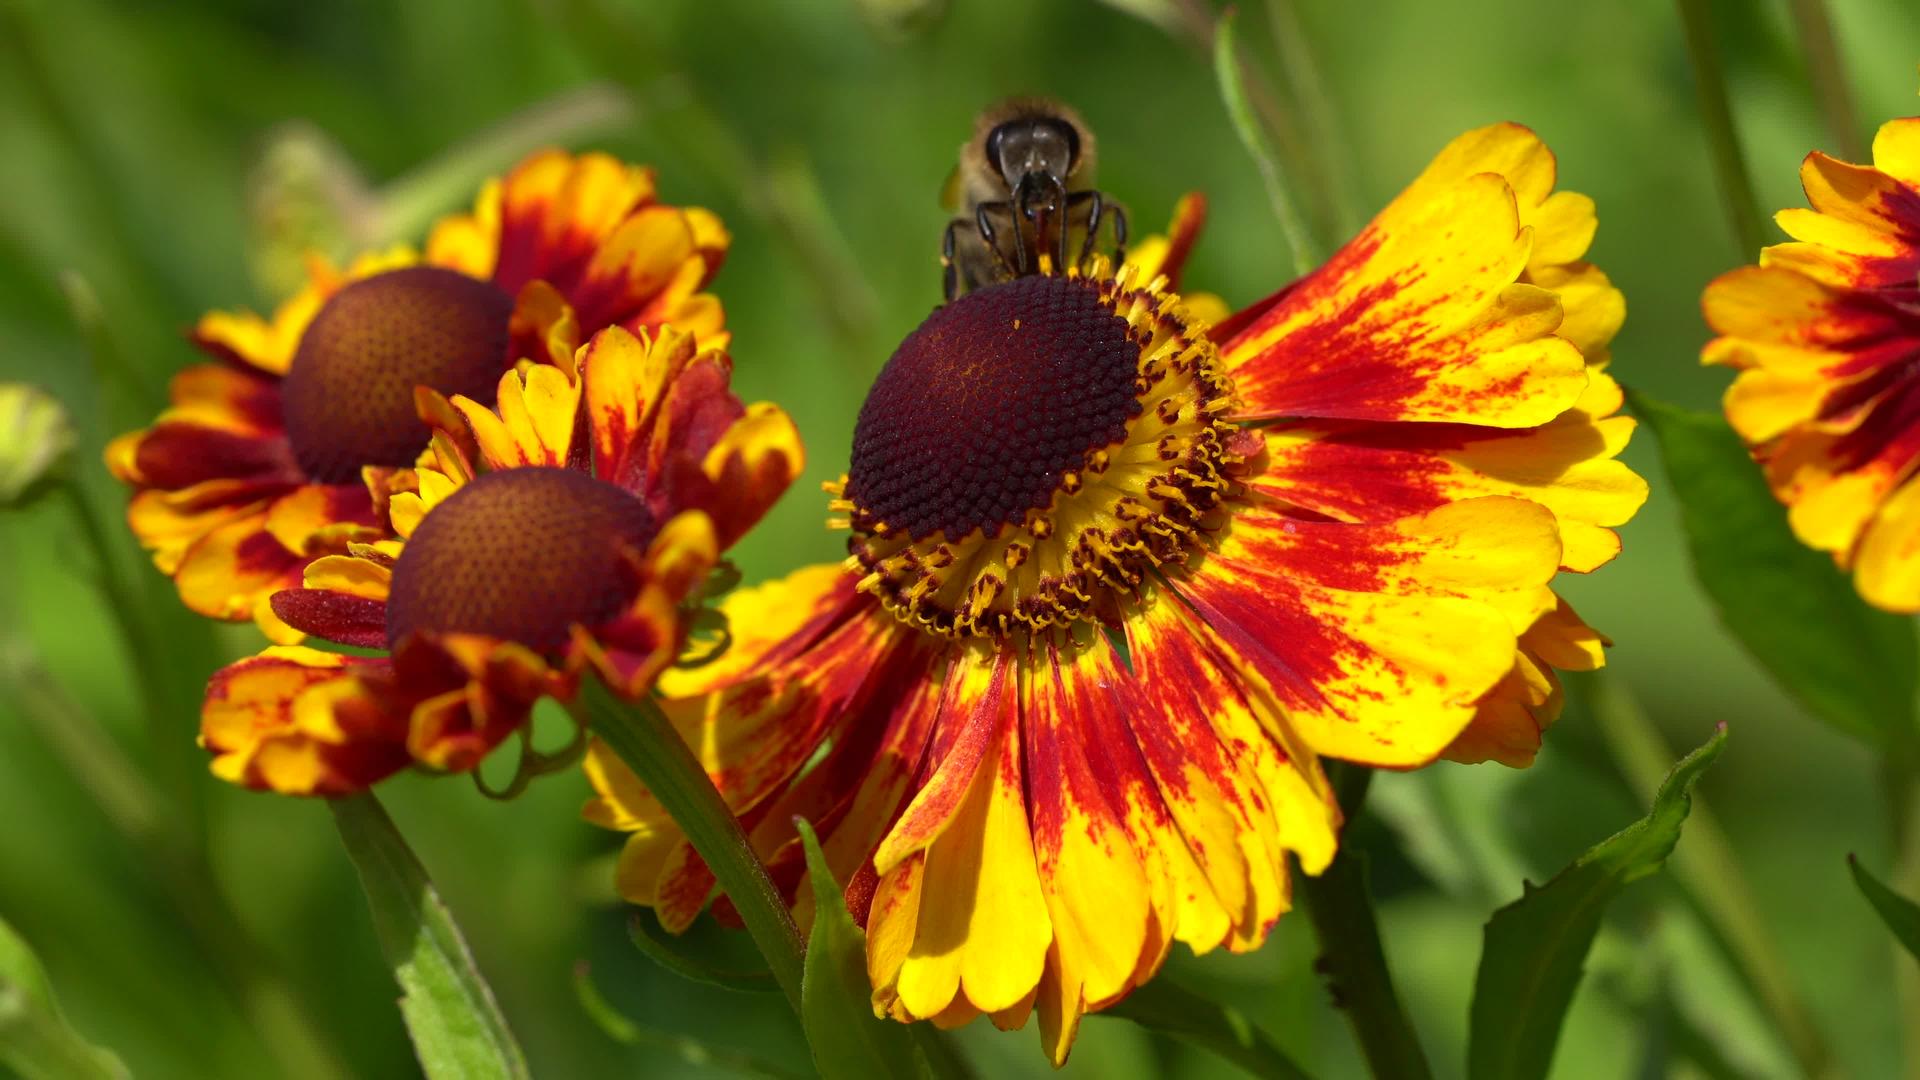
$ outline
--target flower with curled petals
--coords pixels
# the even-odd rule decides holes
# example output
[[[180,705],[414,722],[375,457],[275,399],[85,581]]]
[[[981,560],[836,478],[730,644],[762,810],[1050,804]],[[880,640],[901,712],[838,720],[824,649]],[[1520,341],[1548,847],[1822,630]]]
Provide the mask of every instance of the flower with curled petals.
[[[868,393],[832,506],[852,535],[849,559],[730,595],[733,648],[712,665],[663,678],[669,711],[804,917],[810,901],[793,818],[813,821],[852,912],[866,926],[874,1008],[897,1019],[1020,1026],[1037,1009],[1046,1053],[1063,1062],[1082,1014],[1110,1006],[1154,974],[1176,940],[1196,950],[1256,948],[1290,904],[1288,853],[1311,875],[1333,857],[1340,818],[1320,758],[1411,769],[1443,756],[1526,764],[1559,703],[1555,669],[1598,666],[1600,640],[1549,587],[1558,571],[1587,572],[1610,560],[1647,487],[1615,457],[1633,427],[1601,365],[1625,309],[1605,275],[1582,260],[1596,224],[1590,199],[1554,190],[1554,158],[1529,130],[1503,124],[1463,135],[1327,265],[1240,313],[1174,291],[1204,211],[1195,197],[1181,203],[1170,238],[1143,243],[1126,266],[1017,278],[972,292],[934,312],[896,351]],[[618,872],[619,890],[679,929],[701,911],[714,879],[646,790],[605,748],[592,747],[590,821],[631,832]]]
[[[1811,208],[1782,210],[1775,220],[1795,241],[1764,248],[1758,265],[1727,272],[1708,286],[1702,301],[1707,321],[1720,336],[1706,346],[1702,360],[1739,371],[1723,400],[1727,419],[1753,450],[1798,539],[1851,572],[1858,593],[1875,606],[1898,612],[1920,612],[1920,403],[1920,173],[1920,117],[1891,120],[1876,134],[1872,166],[1848,164],[1816,151],[1805,158],[1800,175]]]
[[[271,639],[288,644],[300,636],[274,616],[267,598],[298,583],[311,560],[384,537],[384,500],[415,485],[412,467],[427,446],[429,426],[418,414],[417,387],[490,403],[501,374],[520,361],[568,367],[580,342],[600,328],[617,325],[636,331],[670,322],[720,349],[727,343],[719,301],[702,291],[723,258],[729,237],[711,213],[658,203],[651,171],[601,155],[543,151],[482,189],[472,213],[448,217],[434,226],[423,253],[403,248],[363,255],[342,270],[314,258],[307,285],[266,318],[250,313],[210,312],[190,336],[213,360],[183,369],[172,381],[169,406],[150,427],[114,439],[105,453],[110,470],[133,490],[128,523],[191,610],[220,620],[256,619]]]
[[[792,422],[772,404],[743,406],[729,389],[730,364],[724,352],[698,350],[692,335],[667,327],[655,338],[615,327],[600,331],[578,354],[579,378],[548,364],[503,374],[493,406],[460,396],[433,413],[456,418],[435,433],[415,491],[393,495],[388,508],[396,537],[316,559],[306,567],[303,587],[277,591],[270,600],[277,617],[306,634],[381,654],[355,658],[302,646],[276,646],[217,672],[207,690],[200,737],[219,777],[250,787],[300,795],[339,795],[358,791],[411,764],[448,772],[471,769],[502,740],[523,729],[532,705],[543,696],[570,700],[588,670],[629,698],[645,693],[686,642],[692,603],[723,552],[767,510],[801,469],[802,453]]]

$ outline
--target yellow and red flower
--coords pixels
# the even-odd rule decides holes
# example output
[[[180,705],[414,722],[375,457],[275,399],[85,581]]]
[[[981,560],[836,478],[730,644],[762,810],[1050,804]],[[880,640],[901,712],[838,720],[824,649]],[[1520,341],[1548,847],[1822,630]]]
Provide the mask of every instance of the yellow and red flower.
[[[1590,572],[1619,551],[1614,532],[1644,501],[1645,483],[1614,459],[1633,427],[1600,363],[1625,311],[1617,291],[1583,257],[1596,225],[1590,199],[1554,191],[1554,158],[1529,130],[1501,124],[1462,136],[1327,265],[1216,326],[1171,290],[1203,212],[1197,199],[1182,203],[1170,238],[1143,245],[1121,269],[1026,277],[978,290],[936,311],[897,350],[868,395],[833,507],[853,536],[845,565],[813,567],[727,598],[734,648],[713,665],[663,677],[670,713],[803,913],[809,904],[793,817],[810,818],[868,936],[875,1009],[899,1019],[1020,1026],[1037,1007],[1048,1054],[1063,1061],[1083,1013],[1111,1005],[1156,972],[1170,946],[1255,948],[1290,902],[1287,852],[1316,874],[1334,854],[1339,817],[1319,757],[1411,769],[1439,756],[1527,763],[1559,702],[1554,669],[1598,666],[1601,640],[1549,588],[1557,571]],[[704,907],[714,879],[643,787],[604,747],[589,748],[590,821],[631,832],[618,872],[621,893],[682,928]]]
[[[1796,240],[1764,248],[1758,265],[1728,272],[1709,285],[1702,300],[1707,321],[1719,335],[1703,351],[1703,361],[1739,370],[1723,401],[1728,420],[1752,449],[1801,542],[1832,555],[1868,602],[1896,612],[1920,612],[1920,483],[1913,482],[1920,457],[1920,267],[1920,116],[1887,122],[1873,141],[1873,166],[1848,164],[1814,151],[1804,160],[1800,176],[1811,208],[1782,210],[1774,220]]]
[[[273,594],[275,616],[303,633],[384,654],[354,658],[301,646],[277,646],[218,671],[208,687],[200,736],[218,776],[241,785],[292,794],[337,795],[357,791],[411,764],[449,771],[469,769],[524,724],[534,702],[547,695],[568,701],[589,668],[624,696],[644,694],[686,642],[688,604],[726,549],[771,506],[801,468],[802,450],[787,414],[767,403],[744,407],[729,389],[730,361],[674,327],[639,337],[615,326],[598,332],[578,353],[579,377],[549,364],[501,375],[494,406],[458,396],[429,412],[446,419],[419,470],[417,490],[393,495],[387,507],[397,539],[351,544],[347,553],[322,556],[306,567],[303,586]]]
[[[299,635],[273,616],[268,597],[298,582],[308,562],[384,536],[381,502],[413,486],[411,467],[427,445],[428,427],[416,414],[415,387],[488,401],[501,374],[520,360],[568,366],[579,343],[601,327],[648,328],[671,322],[721,349],[727,344],[720,302],[702,290],[722,261],[729,237],[713,214],[658,203],[651,171],[600,155],[535,154],[481,191],[472,213],[445,218],[433,229],[423,254],[404,248],[362,255],[343,270],[314,258],[307,285],[270,316],[215,311],[202,318],[190,338],[215,361],[189,367],[173,378],[170,406],[147,428],[119,437],[106,450],[107,465],[134,490],[127,520],[191,610],[218,619],[255,618],[274,641],[297,642]]]

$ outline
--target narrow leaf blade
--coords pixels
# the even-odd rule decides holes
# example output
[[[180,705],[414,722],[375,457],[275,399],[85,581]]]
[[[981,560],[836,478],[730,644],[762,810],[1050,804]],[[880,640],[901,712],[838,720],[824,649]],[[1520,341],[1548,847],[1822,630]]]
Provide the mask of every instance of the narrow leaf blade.
[[[1495,912],[1487,925],[1470,1018],[1468,1075],[1471,1080],[1537,1080],[1546,1076],[1561,1027],[1606,906],[1625,885],[1657,871],[1674,848],[1691,805],[1690,787],[1725,747],[1726,730],[1723,724],[1705,744],[1683,758],[1661,784],[1648,815],[1592,848],[1542,887],[1528,887],[1521,899]]]
[[[629,938],[641,953],[660,966],[687,980],[731,991],[759,993],[780,993],[780,988],[769,970],[753,971],[719,969],[681,951],[655,935],[648,916],[637,912],[629,922]]]
[[[1275,154],[1249,94],[1235,33],[1235,11],[1229,9],[1216,24],[1212,56],[1218,91],[1236,134],[1254,161],[1277,219],[1288,242],[1297,274],[1304,275],[1321,261],[1318,249],[1299,210],[1286,176]]]
[[[1920,962],[1920,906],[1890,889],[1863,868],[1853,856],[1849,856],[1849,866],[1856,885],[1897,939]]]
[[[584,961],[577,964],[574,973],[574,987],[578,1001],[590,1020],[612,1039],[622,1044],[663,1051],[696,1068],[716,1068],[763,1080],[806,1080],[811,1074],[786,1068],[782,1065],[744,1052],[717,1046],[679,1033],[657,1030],[639,1023],[620,1013],[601,993],[593,981],[588,965]]]
[[[1916,681],[1916,640],[1913,621],[1870,608],[1825,555],[1803,546],[1793,535],[1784,512],[1737,435],[1718,416],[1685,410],[1632,391],[1629,398],[1633,412],[1653,429],[1680,506],[1696,577],[1711,599],[1727,629],[1782,686],[1822,720],[1869,742],[1913,728]]]
[[[56,1001],[42,965],[29,946],[4,920],[0,920],[0,1073],[16,1073],[27,1080],[124,1080],[131,1074],[115,1054],[93,1046],[69,1026]]]
[[[1205,997],[1161,974],[1108,1009],[1108,1014],[1128,1019],[1143,1027],[1209,1050],[1253,1075],[1281,1080],[1311,1080],[1311,1076],[1287,1055],[1268,1033],[1255,1025],[1238,1010]]]
[[[424,870],[378,802],[370,794],[330,801],[339,833],[357,871],[369,903],[378,939],[403,993],[399,1005],[423,1071],[430,1078],[527,1078],[528,1066],[468,948],[458,926]]]

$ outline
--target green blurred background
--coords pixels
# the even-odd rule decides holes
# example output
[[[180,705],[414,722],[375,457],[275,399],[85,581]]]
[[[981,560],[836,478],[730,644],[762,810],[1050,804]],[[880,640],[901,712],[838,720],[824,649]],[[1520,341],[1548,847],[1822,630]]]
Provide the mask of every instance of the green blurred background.
[[[12,657],[35,661],[204,827],[212,867],[244,929],[189,925],[150,868],[154,840],[127,841],[27,713],[27,688],[0,690],[0,914],[38,948],[77,1028],[150,1077],[329,1075],[253,1024],[220,960],[243,935],[264,946],[336,1060],[332,1075],[409,1076],[415,1070],[358,886],[321,806],[240,792],[208,779],[192,746],[194,688],[214,662],[258,647],[250,627],[206,631],[179,612],[116,522],[124,499],[97,462],[104,439],[151,416],[160,380],[194,358],[180,333],[204,308],[275,303],[300,238],[338,244],[422,222],[469,199],[475,178],[535,135],[656,164],[665,198],[714,208],[736,233],[717,287],[731,317],[738,388],[793,412],[813,454],[806,477],[736,555],[750,581],[839,554],[817,483],[839,473],[866,381],[939,297],[937,192],[978,107],[1008,92],[1051,92],[1079,106],[1101,138],[1101,185],[1131,206],[1137,232],[1159,228],[1180,192],[1206,191],[1213,215],[1187,279],[1238,304],[1271,292],[1294,274],[1262,189],[1219,104],[1210,64],[1190,39],[1094,1],[961,0],[929,27],[889,19],[910,4],[723,0],[423,0],[297,5],[248,0],[156,4],[0,0],[0,378],[40,384],[67,402],[83,432],[78,472],[141,595],[163,701],[140,690],[67,506],[51,501],[0,519],[0,637]],[[1562,183],[1597,199],[1602,226],[1593,252],[1630,302],[1614,368],[1624,382],[1689,405],[1711,407],[1725,374],[1698,369],[1700,287],[1742,260],[1717,200],[1676,12],[1656,0],[1575,5],[1300,0],[1294,6],[1347,146],[1309,146],[1348,175],[1351,205],[1370,213],[1459,130],[1504,118],[1531,124],[1559,154]],[[1615,641],[1611,664],[1679,750],[1727,721],[1733,742],[1700,789],[1727,832],[1785,964],[1846,1076],[1893,1076],[1899,1039],[1886,939],[1846,878],[1846,852],[1883,867],[1888,854],[1869,754],[1786,701],[1717,626],[1693,582],[1653,448],[1644,435],[1627,456],[1655,485],[1618,562],[1564,590]],[[466,780],[399,779],[383,798],[437,879],[541,1077],[727,1075],[667,1042],[621,1046],[585,1017],[570,982],[583,957],[610,1000],[640,1024],[805,1071],[804,1045],[778,998],[735,995],[678,980],[629,948],[607,878],[616,839],[578,821],[585,781],[564,773],[506,805],[481,798]],[[1490,911],[1638,814],[1648,793],[1622,777],[1587,711],[1576,701],[1529,772],[1451,766],[1383,779],[1357,841],[1375,852],[1385,931],[1404,995],[1442,1075],[1459,1075],[1480,926]],[[1793,1075],[1771,1025],[1752,1010],[1669,875],[1634,887],[1613,910],[1560,1046],[1557,1077],[1690,1076],[1696,1030],[1743,1075]],[[1722,3],[1717,27],[1762,204],[1799,204],[1795,167],[1808,148],[1830,148],[1784,2]],[[1287,918],[1255,956],[1174,957],[1171,971],[1242,1006],[1320,1076],[1362,1075],[1351,1040],[1315,978],[1305,919]],[[1832,4],[1863,127],[1914,111],[1920,8],[1902,0],[1846,0]],[[1066,1074],[1125,1078],[1231,1076],[1223,1062],[1113,1019],[1089,1020]],[[1047,1074],[1034,1035],[974,1026],[960,1037],[986,1077]],[[342,222],[297,181],[327,157],[353,212]],[[1258,63],[1277,71],[1267,10],[1248,2],[1240,33]],[[688,946],[738,958],[743,943],[703,923]]]

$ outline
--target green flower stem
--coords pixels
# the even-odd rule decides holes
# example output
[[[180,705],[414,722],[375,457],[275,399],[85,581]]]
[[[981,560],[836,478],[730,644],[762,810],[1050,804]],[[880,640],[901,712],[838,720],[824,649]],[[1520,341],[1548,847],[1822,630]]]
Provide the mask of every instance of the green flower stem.
[[[1893,853],[1893,864],[1888,886],[1905,897],[1920,896],[1920,732],[1910,730],[1902,733],[1883,755],[1882,768]],[[1890,946],[1894,956],[1898,1015],[1909,1017],[1920,1016],[1920,968],[1896,940]],[[1906,1078],[1920,1080],[1920,1024],[1902,1024]]]
[[[1374,1077],[1384,1080],[1428,1080],[1432,1072],[1417,1035],[1395,991],[1377,926],[1370,893],[1365,855],[1343,844],[1330,865],[1317,877],[1302,875],[1296,880],[1321,948],[1320,962],[1338,1007],[1343,1011]],[[1357,819],[1371,781],[1371,769],[1330,762],[1328,766],[1348,828]]]
[[[1221,17],[1213,37],[1213,63],[1219,92],[1238,136],[1257,166],[1274,212],[1289,246],[1296,274],[1305,275],[1320,264],[1323,254],[1300,212],[1287,176],[1277,160],[1248,91],[1245,69],[1234,32],[1234,13],[1230,11]]]
[[[132,665],[151,749],[164,760],[173,785],[181,790],[183,808],[197,811],[197,800],[187,793],[198,779],[198,770],[189,767],[187,755],[192,749],[177,716],[170,713],[172,707],[190,708],[197,696],[197,684],[190,687],[164,667],[155,646],[157,637],[142,624],[141,613],[150,610],[116,561],[116,549],[88,497],[77,482],[70,479],[58,484],[58,491],[80,531],[83,542],[95,562],[95,583],[105,599],[107,611]]]
[[[1847,161],[1864,162],[1868,153],[1838,50],[1832,23],[1825,0],[1792,0],[1790,6],[1803,50],[1815,96],[1837,150]]]
[[[370,793],[328,801],[338,832],[363,886],[379,942],[402,992],[400,1008],[424,1073],[432,1080],[524,1080],[531,1075],[525,1060],[457,925],[419,861],[377,799]]]
[[[1763,222],[1731,111],[1724,73],[1714,39],[1710,0],[1677,0],[1696,85],[1696,94],[1726,212],[1743,260],[1756,257],[1764,241]]]
[[[1773,935],[1760,915],[1754,894],[1728,839],[1702,794],[1695,790],[1687,823],[1687,839],[1670,858],[1669,865],[1701,912],[1709,928],[1720,940],[1807,1077],[1833,1075],[1831,1055],[1773,942]],[[1646,794],[1658,790],[1676,758],[1637,701],[1620,683],[1603,673],[1588,680],[1590,705],[1614,760],[1633,787]]]
[[[1352,151],[1302,25],[1295,0],[1267,0],[1269,27],[1286,79],[1306,126],[1306,141],[1313,150],[1306,162],[1314,168],[1336,237],[1330,238],[1323,234],[1320,239],[1331,244],[1358,231],[1365,221],[1357,196],[1359,188],[1354,179]]]
[[[316,1027],[299,994],[262,945],[246,930],[246,923],[221,888],[186,817],[147,780],[94,718],[59,687],[25,642],[10,636],[0,639],[0,679],[26,721],[91,797],[161,890],[285,1076],[311,1080],[335,1080],[349,1073],[328,1038]]]
[[[797,1014],[800,1010],[804,947],[783,896],[752,849],[745,832],[682,737],[652,700],[625,702],[616,697],[595,678],[584,680],[578,704],[591,731],[609,746],[642,781],[681,828],[735,906]]]

